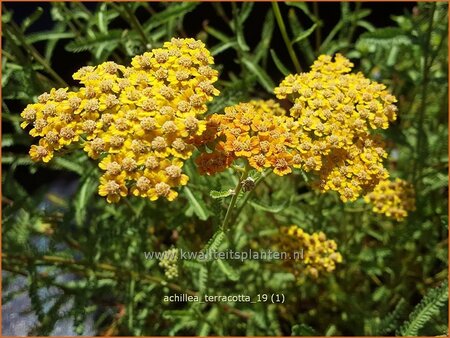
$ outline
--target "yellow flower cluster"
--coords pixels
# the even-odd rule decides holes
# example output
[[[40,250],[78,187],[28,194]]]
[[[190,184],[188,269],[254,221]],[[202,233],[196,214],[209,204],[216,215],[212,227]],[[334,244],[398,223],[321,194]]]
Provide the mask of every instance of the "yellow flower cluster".
[[[313,64],[310,72],[287,76],[275,90],[278,99],[289,98],[295,103],[290,110],[290,114],[299,125],[295,135],[300,144],[302,170],[317,174],[318,178],[317,187],[323,191],[333,190],[338,192],[343,201],[354,200],[361,194],[371,190],[380,180],[388,177],[388,173],[383,166],[382,161],[387,156],[380,139],[370,133],[375,129],[386,129],[391,121],[396,120],[396,98],[387,91],[385,86],[367,79],[360,73],[354,74],[350,73],[353,63],[338,53],[333,60],[330,56],[321,55]]]
[[[335,271],[336,264],[342,262],[342,258],[341,254],[337,252],[337,243],[333,240],[328,240],[325,234],[321,232],[310,234],[306,233],[299,226],[293,225],[292,226],[280,228],[281,235],[280,238],[281,249],[286,252],[290,252],[292,257],[294,252],[302,252],[303,256],[298,261],[288,260],[284,263],[292,268],[294,274],[299,275],[304,271],[306,274],[315,278],[321,273]],[[305,267],[300,268],[301,264]]]
[[[162,196],[172,201],[178,194],[171,188],[187,184],[188,177],[181,172],[184,161],[192,155],[193,147],[190,143],[193,137],[202,134],[206,127],[206,122],[198,118],[207,111],[206,103],[220,92],[212,85],[217,79],[217,71],[209,66],[214,63],[212,57],[201,41],[174,38],[159,48],[133,58],[130,68],[111,62],[106,62],[96,67],[83,67],[72,76],[83,85],[78,92],[68,92],[66,88],[52,90],[39,96],[37,103],[28,105],[21,115],[24,120],[22,127],[32,124],[30,135],[41,138],[39,144],[31,147],[30,154],[33,160],[48,162],[56,151],[75,142],[79,142],[90,157],[99,160],[99,167],[105,172],[100,179],[99,194],[107,197],[108,202],[117,202],[120,198],[131,194],[155,200]]]
[[[225,114],[214,114],[209,117],[206,132],[197,138],[197,145],[206,145],[212,152],[204,151],[196,160],[200,173],[213,174],[221,171],[230,166],[233,161],[238,158],[246,158],[250,166],[260,171],[266,168],[272,168],[274,173],[281,176],[292,172],[292,167],[300,167],[300,162],[299,140],[294,136],[299,124],[292,118],[287,116],[284,110],[274,101],[253,100],[247,103],[242,103],[225,108]]]
[[[415,196],[413,187],[410,183],[397,177],[394,181],[386,180],[380,181],[373,191],[368,194],[364,197],[364,201],[373,205],[373,211],[377,213],[384,214],[397,220],[397,221],[401,221],[408,215],[408,211],[412,211],[415,210]]]

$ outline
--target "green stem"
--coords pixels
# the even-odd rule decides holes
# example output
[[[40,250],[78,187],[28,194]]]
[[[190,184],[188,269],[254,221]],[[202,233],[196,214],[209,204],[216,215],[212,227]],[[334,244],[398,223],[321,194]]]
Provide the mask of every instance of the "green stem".
[[[423,47],[423,80],[421,96],[421,107],[419,110],[419,115],[417,121],[417,131],[418,131],[416,143],[416,159],[414,163],[414,167],[413,174],[416,191],[420,191],[419,182],[417,178],[421,176],[421,171],[426,153],[426,149],[424,149],[425,144],[424,143],[425,139],[424,120],[427,104],[427,99],[429,76],[429,71],[431,67],[431,63],[429,61],[429,55],[431,47],[430,43],[434,20],[434,15],[436,8],[436,3],[433,3],[431,10],[428,31],[427,29],[425,40]]]
[[[347,38],[349,46],[351,45],[353,39],[357,26],[357,21],[358,20],[354,19],[351,21],[351,25],[349,31],[348,38]],[[361,8],[361,3],[357,2],[355,5],[355,10],[354,12],[356,16],[356,14]]]
[[[325,49],[335,36],[344,26],[344,21],[341,19],[334,27],[332,30],[325,39],[319,49],[319,52],[324,53],[322,52],[326,52]]]
[[[238,196],[242,188],[242,182],[247,178],[248,174],[248,167],[246,166],[244,171],[241,176],[238,183],[235,188],[234,191],[231,201],[229,205],[224,219],[221,227],[224,232],[225,232],[231,217],[232,210],[233,210],[236,204]]]
[[[123,200],[127,206],[132,212],[134,215],[135,216],[139,216],[139,212],[134,208],[127,198],[124,198]]]
[[[147,48],[147,45],[149,45],[149,41],[142,27],[142,26],[138,20],[135,15],[125,3],[125,11],[127,14],[130,20],[130,23],[135,30],[139,33],[146,48]]]
[[[277,2],[272,2],[272,6],[275,16],[276,19],[284,41],[288,50],[288,51],[297,73],[303,72],[302,71],[302,69],[294,50],[293,49],[292,44],[288,36],[284,22]]]
[[[267,177],[270,172],[263,171],[263,172],[260,177],[256,179],[255,184],[255,185],[251,191],[248,194],[247,193],[242,201],[242,202],[234,216],[232,220],[233,224],[239,216],[243,209],[247,203],[253,192],[262,181]]]
[[[24,255],[13,255],[3,252],[2,255],[2,267],[9,271],[17,270],[18,264],[20,262],[27,264],[40,265],[47,265],[51,264],[60,265],[75,269],[80,273],[86,275],[89,268],[97,274],[102,270],[113,273],[118,278],[131,278],[145,282],[149,282],[159,284],[167,287],[177,292],[184,293],[194,296],[198,296],[197,292],[184,288],[174,283],[166,282],[164,279],[154,276],[124,269],[105,263],[93,263],[82,261],[77,261],[73,259],[55,256],[46,255],[39,257],[35,257]],[[245,319],[251,318],[251,314],[237,309],[226,304],[218,303],[225,311],[236,315]],[[9,266],[7,260],[15,260],[17,261]]]
[[[221,2],[213,2],[212,5],[216,13],[225,23],[229,24],[230,20],[226,14]]]
[[[68,87],[68,85],[51,67],[45,59],[32,45],[27,42],[25,37],[15,22],[11,21],[9,26],[12,32],[13,36],[15,36],[20,43],[34,58],[46,71],[50,75],[51,75],[56,82],[62,87]]]
[[[128,321],[128,328],[130,331],[133,330],[134,326],[134,314],[133,310],[134,308],[135,288],[135,280],[132,276],[130,279],[129,288],[129,297],[127,309]]]
[[[320,47],[322,38],[321,35],[321,28],[322,24],[323,23],[319,22],[319,7],[318,2],[313,2],[313,12],[318,24],[317,27],[315,31],[315,47],[316,51],[318,51]]]

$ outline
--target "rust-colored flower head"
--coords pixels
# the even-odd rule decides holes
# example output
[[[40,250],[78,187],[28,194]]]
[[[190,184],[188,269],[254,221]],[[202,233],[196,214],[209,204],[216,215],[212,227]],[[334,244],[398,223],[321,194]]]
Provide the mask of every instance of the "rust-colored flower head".
[[[228,167],[237,159],[246,159],[251,167],[261,171],[265,168],[272,168],[274,173],[281,176],[292,172],[292,168],[297,166],[297,157],[301,155],[297,148],[298,143],[294,136],[298,124],[291,118],[286,116],[282,108],[273,101],[254,100],[247,103],[242,103],[225,108],[224,114],[214,114],[209,117],[206,132],[193,141],[198,146],[205,145],[213,152],[203,151],[196,160],[200,173],[212,174],[222,171]]]

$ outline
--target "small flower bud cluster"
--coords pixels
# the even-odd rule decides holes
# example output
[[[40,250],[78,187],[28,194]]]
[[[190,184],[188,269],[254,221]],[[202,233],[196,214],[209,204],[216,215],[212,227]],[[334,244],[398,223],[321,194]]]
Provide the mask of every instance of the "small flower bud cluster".
[[[163,252],[163,258],[160,259],[159,266],[160,266],[165,269],[165,274],[168,279],[173,279],[178,277],[178,249],[174,248],[173,248]]]
[[[99,194],[106,197],[109,202],[116,202],[122,197],[133,195],[155,200],[162,197],[171,201],[178,195],[172,188],[186,184],[189,178],[182,173],[183,162],[190,157],[194,148],[190,143],[192,138],[202,134],[206,127],[206,122],[199,117],[207,111],[206,103],[219,93],[213,85],[217,80],[217,71],[210,67],[214,60],[202,42],[191,39],[173,39],[162,47],[135,57],[128,68],[112,62],[106,62],[96,67],[83,67],[72,76],[83,85],[78,92],[68,92],[66,88],[52,90],[39,96],[37,103],[28,105],[21,115],[24,120],[22,128],[32,125],[30,135],[40,137],[39,144],[31,147],[30,153],[32,160],[48,162],[55,152],[68,145],[79,142],[90,158],[101,160],[99,166],[105,172],[100,179]]]
[[[408,211],[412,211],[415,210],[415,196],[413,186],[408,182],[397,177],[394,181],[386,180],[381,181],[374,189],[374,190],[364,197],[365,202],[371,204],[374,212],[382,214],[400,221],[404,220],[408,215]]]
[[[367,79],[360,73],[354,74],[350,73],[353,65],[350,61],[338,53],[333,60],[330,56],[322,55],[313,64],[310,72],[287,76],[275,90],[277,97],[281,99],[289,97],[295,103],[290,110],[290,114],[300,126],[295,136],[300,143],[302,169],[316,174],[318,178],[317,187],[323,191],[333,190],[338,192],[343,201],[353,201],[363,193],[371,190],[381,180],[387,178],[388,174],[382,163],[387,154],[380,139],[371,134],[374,129],[386,129],[390,123],[396,119],[396,98],[387,91],[385,86]]]
[[[280,246],[283,251],[292,253],[303,250],[303,257],[299,260],[288,260],[285,262],[292,270],[295,275],[299,275],[304,271],[308,275],[314,278],[318,278],[319,274],[334,271],[337,263],[342,263],[342,255],[337,251],[337,246],[335,240],[328,240],[325,234],[321,232],[310,234],[306,233],[299,226],[293,225],[292,226],[280,228]]]

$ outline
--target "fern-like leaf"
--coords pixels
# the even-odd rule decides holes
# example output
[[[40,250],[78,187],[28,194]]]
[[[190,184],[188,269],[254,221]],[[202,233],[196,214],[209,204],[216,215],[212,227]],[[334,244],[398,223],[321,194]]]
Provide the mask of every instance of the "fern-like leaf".
[[[385,335],[389,333],[393,332],[398,325],[400,317],[405,313],[406,302],[402,297],[399,302],[396,305],[393,311],[388,314],[387,316],[382,319],[378,325],[377,329],[375,333],[377,335]]]
[[[112,30],[105,34],[97,34],[96,36],[71,42],[66,45],[66,50],[70,52],[74,52],[76,53],[86,51],[92,51],[97,49],[103,45],[117,45],[121,42],[124,37],[121,30]]]
[[[373,46],[390,50],[394,46],[407,45],[411,43],[410,37],[406,35],[402,29],[395,27],[388,27],[384,28],[378,29],[372,32],[366,32],[361,35],[357,43],[358,47]]]
[[[430,289],[419,304],[418,304],[410,315],[408,320],[401,326],[397,333],[398,335],[407,336],[416,336],[418,332],[439,310],[445,303],[448,299],[448,281],[445,281],[442,285],[436,288]]]

